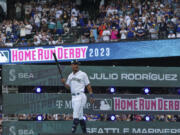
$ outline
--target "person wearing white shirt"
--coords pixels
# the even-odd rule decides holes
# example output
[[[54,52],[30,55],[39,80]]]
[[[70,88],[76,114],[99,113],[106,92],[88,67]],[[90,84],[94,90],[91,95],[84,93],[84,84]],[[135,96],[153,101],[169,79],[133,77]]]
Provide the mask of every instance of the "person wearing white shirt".
[[[32,5],[29,3],[28,3],[24,5],[25,13],[25,17],[28,18],[30,17],[30,14],[32,10]]]
[[[26,36],[30,36],[31,34],[32,28],[31,24],[27,22],[25,26],[25,30]]]
[[[16,18],[19,19],[21,18],[21,12],[22,4],[19,2],[18,1],[15,5],[16,11]]]
[[[24,23],[22,22],[21,21],[20,30],[20,37],[25,37],[26,36],[26,32]]]
[[[5,44],[5,46],[9,47],[13,47],[13,43],[9,40],[7,40]]]
[[[37,37],[34,37],[34,39],[33,43],[35,46],[39,46],[41,42]]]
[[[126,39],[127,37],[127,31],[123,26],[120,32],[121,38],[122,39]]]
[[[125,21],[128,28],[129,24],[130,26],[131,20],[130,16],[126,15],[128,16],[125,16]]]
[[[34,17],[34,21],[37,28],[41,27],[40,26],[41,18],[41,13],[37,13],[39,12],[35,13]]]
[[[75,8],[74,7],[71,11],[71,15],[77,17],[78,17],[79,13],[79,11]]]
[[[11,33],[12,31],[11,24],[7,24],[6,27],[6,33]]]
[[[36,7],[36,11],[41,12],[42,11],[42,7],[43,6],[39,5]]]
[[[107,10],[106,16],[109,16],[111,14],[112,16],[114,11],[112,7],[109,7]]]
[[[102,34],[103,38],[103,41],[107,42],[111,40],[110,39],[111,31],[107,29],[105,29]]]
[[[168,37],[169,39],[176,38],[176,36],[174,32],[173,31],[170,31],[169,35],[168,33]]]
[[[73,16],[71,18],[71,27],[76,27],[77,25],[77,17]]]
[[[63,11],[59,8],[56,12],[56,18],[58,19],[63,13]]]
[[[85,88],[86,86],[90,94],[91,99],[90,100],[91,104],[92,103],[94,102],[92,89],[90,83],[90,82],[86,73],[80,70],[79,69],[79,62],[76,60],[74,60],[71,62],[72,72],[68,77],[67,81],[63,78],[62,77],[61,81],[64,85],[66,88],[71,90],[72,98],[73,117],[73,119],[72,133],[75,133],[78,125],[80,123],[83,133],[87,133],[86,128],[86,124],[84,119],[83,118],[83,107],[85,106],[87,99],[86,95],[84,94]]]
[[[48,40],[49,44],[50,45],[57,45],[58,41],[55,40],[51,37],[49,41]]]

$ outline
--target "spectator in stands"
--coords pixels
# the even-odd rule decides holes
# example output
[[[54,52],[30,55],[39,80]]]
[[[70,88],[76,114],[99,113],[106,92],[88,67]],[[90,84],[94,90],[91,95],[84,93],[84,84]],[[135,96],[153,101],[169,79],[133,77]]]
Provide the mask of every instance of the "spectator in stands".
[[[114,26],[111,31],[111,41],[117,41],[118,37],[118,31],[115,26]]]
[[[145,33],[145,28],[142,24],[142,22],[138,22],[138,26],[135,28],[136,32],[136,35],[137,39],[140,39],[138,40],[143,39],[145,38],[146,31]]]
[[[180,38],[180,19],[176,25],[176,37],[179,38]]]
[[[7,39],[5,45],[7,47],[13,47],[13,42],[9,39]]]
[[[127,39],[127,29],[126,31],[125,27],[122,27],[120,31],[120,38],[121,40],[126,39]]]
[[[174,14],[178,17],[180,17],[180,5],[174,10]]]
[[[3,42],[6,43],[6,40],[7,38],[5,34],[1,34],[1,36],[0,36]]]
[[[137,121],[142,121],[143,117],[140,115],[136,114],[135,116],[134,114],[134,120]]]
[[[33,43],[35,46],[39,46],[41,44],[41,40],[36,36],[35,35]]]
[[[46,19],[42,19],[41,28],[41,29],[43,32],[47,32],[48,31],[48,27],[47,20]],[[59,34],[59,29],[57,29],[57,34]],[[57,25],[56,28],[59,28],[59,23],[58,25],[57,23],[58,27]]]
[[[18,120],[23,121],[27,119],[27,118],[26,114],[19,114],[18,116]]]
[[[65,120],[69,121],[73,120],[73,116],[68,114],[69,115],[65,115]]]
[[[81,38],[81,43],[89,43],[89,38],[85,37],[87,36],[82,35]]]
[[[73,7],[71,11],[71,16],[78,17],[79,15],[79,10],[75,7]]]
[[[9,36],[11,35],[12,29],[12,22],[11,21],[7,21],[5,25],[6,31],[6,35]]]
[[[102,37],[103,35],[103,41],[106,42],[110,41],[110,38],[111,32],[107,27],[104,31],[103,29]]]
[[[48,24],[48,28],[51,34],[52,32],[54,34],[56,26],[55,20],[53,19],[51,19]]]
[[[22,9],[22,5],[18,0],[15,5],[16,15],[16,19],[20,20],[21,18]]]
[[[159,34],[160,38],[166,38],[167,34],[167,25],[164,19],[161,19],[161,22],[157,25],[159,25]]]
[[[26,39],[24,38],[23,37],[19,45],[22,46],[28,46],[28,43]]]
[[[25,34],[28,40],[29,39],[31,38],[32,26],[27,20],[25,23]]]
[[[91,30],[92,35],[96,43],[97,41],[98,43],[98,34],[97,27],[98,26],[94,25]]]
[[[64,33],[63,26],[61,18],[59,18],[58,20],[57,18],[56,29],[56,33],[60,35]]]
[[[27,2],[26,3],[24,6],[25,14],[25,18],[28,19],[30,18],[31,10],[32,12],[32,7],[31,3]]]
[[[151,24],[149,31],[151,39],[158,39],[158,32],[156,28],[154,27],[156,27],[154,23],[152,26]]]
[[[100,38],[101,36],[102,38],[103,32],[106,28],[106,23],[102,23],[99,27],[98,30]]]
[[[135,35],[135,28],[133,26],[129,26],[127,30],[127,39],[134,39]]]
[[[25,26],[23,22],[20,22],[20,36],[21,38],[25,38],[26,34],[26,31]]]
[[[176,36],[174,32],[173,31],[169,31],[168,38],[175,38]]]
[[[41,45],[48,45],[49,43],[49,34],[48,36],[46,32],[42,32],[41,43]]]
[[[168,21],[167,24],[167,30],[168,34],[172,33],[173,32],[174,34],[175,27],[174,23],[172,21]]]
[[[180,115],[174,115],[175,120],[178,122],[180,122]]]
[[[4,47],[5,45],[0,35],[0,47]]]
[[[49,43],[47,44],[52,45],[57,45],[57,42],[59,41],[57,41],[51,37],[50,36]]]
[[[51,121],[51,120],[55,120],[53,116],[54,115],[47,114],[46,120]]]
[[[127,119],[127,115],[125,114],[121,114],[120,117],[121,121],[126,121]]]
[[[34,20],[37,32],[40,28],[41,24],[41,12],[36,12],[34,16]]]
[[[85,25],[83,14],[80,14],[79,19],[79,25],[82,27],[86,26]]]
[[[71,27],[76,27],[78,22],[77,15],[76,17],[74,12],[71,17],[71,21],[70,19],[71,23]]]
[[[64,42],[61,37],[59,37],[57,43],[58,44],[63,44]]]

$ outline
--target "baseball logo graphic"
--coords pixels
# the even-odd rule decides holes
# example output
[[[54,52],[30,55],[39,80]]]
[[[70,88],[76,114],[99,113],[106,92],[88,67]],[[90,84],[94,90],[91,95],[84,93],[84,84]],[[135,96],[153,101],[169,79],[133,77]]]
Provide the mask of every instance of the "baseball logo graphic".
[[[95,99],[94,106],[93,105],[93,110],[100,111],[98,110],[107,111],[112,110],[112,100],[110,99],[101,99],[97,98],[99,99]]]
[[[0,51],[0,63],[8,63],[9,61],[9,52],[7,51]]]

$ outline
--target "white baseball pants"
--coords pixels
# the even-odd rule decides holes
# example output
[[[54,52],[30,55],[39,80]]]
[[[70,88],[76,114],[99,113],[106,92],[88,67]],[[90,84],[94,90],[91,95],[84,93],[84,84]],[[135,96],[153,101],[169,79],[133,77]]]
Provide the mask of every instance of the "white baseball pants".
[[[72,102],[73,114],[73,118],[76,119],[82,120],[83,118],[83,108],[85,105],[87,101],[87,98],[85,94],[84,93],[80,93],[79,95],[72,96]]]

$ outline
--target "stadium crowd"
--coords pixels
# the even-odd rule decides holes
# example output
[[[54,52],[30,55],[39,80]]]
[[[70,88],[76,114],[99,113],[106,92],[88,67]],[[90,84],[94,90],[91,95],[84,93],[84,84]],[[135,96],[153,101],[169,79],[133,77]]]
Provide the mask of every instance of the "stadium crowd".
[[[72,0],[55,0],[45,1],[40,0],[39,2],[27,2],[23,4],[17,1],[15,5],[15,17],[11,19],[7,19],[3,20],[0,24],[0,47],[25,46],[53,45],[71,43],[85,43],[104,42],[124,40],[133,40],[156,39],[176,38],[180,38],[180,5],[177,0],[101,0],[98,5],[99,8],[94,11],[94,9],[84,9],[78,1]]]
[[[152,115],[142,114],[116,114],[115,117],[114,121],[120,122],[120,121],[124,122],[128,122],[137,121],[135,122],[147,121],[146,118],[148,116],[150,117],[149,121],[156,122],[180,122],[180,115],[176,115],[166,114],[165,115],[161,114]],[[13,115],[3,116],[3,121],[11,120],[23,121],[37,121],[37,116],[41,116],[37,114],[17,114],[19,115],[13,114]],[[42,116],[42,120],[45,121],[72,121],[73,119],[73,118],[72,114],[43,114]],[[95,115],[89,114],[85,114],[84,119],[88,121],[104,121],[109,122],[107,121],[112,121],[111,116],[113,116],[114,115],[101,114]],[[0,135],[2,134],[2,113],[0,116]]]
[[[180,122],[180,115],[176,115],[166,114],[165,115],[159,114],[155,115],[139,114],[116,114],[115,117],[115,121],[125,121],[129,122],[134,121],[146,121],[146,117],[149,116],[150,120],[150,121],[154,121],[171,122]],[[73,120],[73,118],[72,114],[44,114],[43,116],[43,120],[49,121],[50,120],[64,121]],[[112,115],[102,114],[93,115],[91,114],[87,114],[83,117],[88,121],[112,121],[111,118]],[[33,114],[20,114],[16,117],[18,117],[18,120],[23,120],[30,121],[37,120],[37,116],[39,115]]]
[[[115,115],[115,121],[124,121],[129,122],[134,121],[138,122],[142,121],[146,121],[146,118],[144,117],[148,116],[150,117],[150,121],[158,122],[180,122],[180,115],[172,115],[168,114],[164,115],[154,115],[136,114],[117,114],[119,115]],[[73,120],[72,114],[44,114],[43,116],[43,120],[46,121],[66,121]],[[13,114],[15,115],[10,115],[9,114],[8,119],[7,118],[6,120],[7,116],[4,116],[3,120],[5,120],[5,121],[9,119],[10,120],[29,121],[37,121],[37,116],[39,115],[31,114],[21,114],[17,115]],[[106,115],[102,114],[94,115],[86,114],[84,118],[86,118],[87,121],[111,121],[111,117],[109,117],[113,115]],[[2,114],[0,114],[0,135],[2,134]]]

